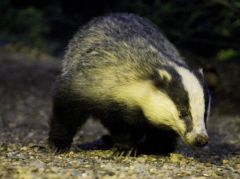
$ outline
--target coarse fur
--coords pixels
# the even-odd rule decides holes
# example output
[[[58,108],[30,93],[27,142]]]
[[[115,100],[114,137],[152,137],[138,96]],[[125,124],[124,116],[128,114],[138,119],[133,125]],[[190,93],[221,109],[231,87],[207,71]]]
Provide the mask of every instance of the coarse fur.
[[[147,20],[138,16],[131,14],[111,14],[111,15],[95,18],[86,25],[82,27],[70,42],[63,61],[62,73],[57,79],[53,104],[53,113],[50,123],[49,142],[51,147],[58,151],[63,151],[69,149],[73,138],[77,130],[85,121],[90,116],[100,120],[109,131],[112,137],[115,148],[121,151],[131,151],[143,153],[147,152],[168,153],[174,150],[176,143],[176,138],[180,135],[183,140],[191,145],[197,143],[200,145],[207,143],[204,140],[207,135],[205,126],[209,105],[209,100],[202,73],[192,71],[175,48],[159,31],[157,27]]]

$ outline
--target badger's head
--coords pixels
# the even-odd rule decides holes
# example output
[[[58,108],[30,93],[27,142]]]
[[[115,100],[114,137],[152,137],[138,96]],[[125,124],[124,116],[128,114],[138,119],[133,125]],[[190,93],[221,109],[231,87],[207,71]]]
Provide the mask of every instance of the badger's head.
[[[172,67],[166,67],[157,69],[157,71],[152,80],[154,88],[153,92],[150,92],[145,100],[146,105],[144,105],[143,109],[146,116],[154,125],[163,126],[167,126],[176,131],[180,135],[184,142],[190,145],[195,146],[205,146],[208,142],[208,135],[206,129],[206,121],[207,123],[210,107],[210,103],[211,99],[203,79],[203,75],[201,71],[197,71],[195,72],[191,71],[187,68],[178,66]]]

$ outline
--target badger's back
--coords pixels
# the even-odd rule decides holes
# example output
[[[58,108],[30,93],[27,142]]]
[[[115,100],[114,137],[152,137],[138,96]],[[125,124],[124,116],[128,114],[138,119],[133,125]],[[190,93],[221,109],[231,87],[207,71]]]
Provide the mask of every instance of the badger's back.
[[[143,63],[147,62],[151,64],[154,63],[168,63],[165,61],[173,61],[181,64],[185,64],[175,48],[159,31],[155,25],[154,25],[146,19],[132,14],[113,14],[111,15],[95,18],[86,25],[81,28],[71,41],[66,52],[63,68],[65,73],[76,69],[76,67],[81,68],[87,68],[98,65],[102,65],[105,66],[105,64],[115,62],[114,60],[118,60],[116,63],[120,63],[119,61],[128,63],[130,60],[134,60],[134,63]],[[117,59],[111,57],[120,57]]]

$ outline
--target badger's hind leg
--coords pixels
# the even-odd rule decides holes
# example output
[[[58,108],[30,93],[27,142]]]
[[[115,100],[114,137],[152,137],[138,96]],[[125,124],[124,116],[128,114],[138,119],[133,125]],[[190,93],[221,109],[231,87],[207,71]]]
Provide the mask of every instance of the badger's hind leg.
[[[177,144],[177,140],[178,136],[174,131],[163,130],[152,128],[148,130],[147,131],[143,141],[139,146],[139,152],[143,154],[154,154],[167,155],[175,150]]]
[[[57,92],[54,97],[53,102],[53,109],[52,116],[50,120],[50,127],[49,136],[48,140],[49,146],[53,151],[57,153],[61,153],[66,151],[70,148],[73,138],[76,133],[78,129],[86,120],[88,116],[85,111],[80,109],[82,109],[81,105],[85,106],[78,101],[77,101],[71,98],[68,93],[64,92]]]

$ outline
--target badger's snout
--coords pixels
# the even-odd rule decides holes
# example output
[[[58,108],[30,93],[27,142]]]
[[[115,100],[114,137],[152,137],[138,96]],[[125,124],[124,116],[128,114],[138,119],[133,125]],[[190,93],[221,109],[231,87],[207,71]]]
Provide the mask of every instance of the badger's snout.
[[[208,140],[208,136],[204,135],[197,135],[193,141],[193,145],[198,147],[202,147],[206,145],[207,144],[209,139]]]
[[[186,135],[186,137],[187,143],[193,146],[200,147],[202,147],[208,144],[209,139],[208,135],[203,133],[204,134],[200,134],[190,133]]]

